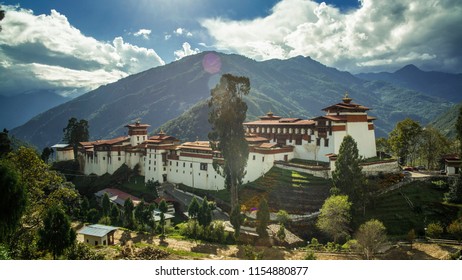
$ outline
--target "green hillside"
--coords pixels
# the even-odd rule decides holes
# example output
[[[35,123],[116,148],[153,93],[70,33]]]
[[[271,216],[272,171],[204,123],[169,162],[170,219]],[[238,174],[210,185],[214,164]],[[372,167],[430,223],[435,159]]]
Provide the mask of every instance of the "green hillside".
[[[443,203],[443,199],[444,193],[448,191],[447,188],[440,188],[429,182],[415,181],[398,189],[375,198],[373,203],[370,204],[366,212],[366,217],[355,217],[355,223],[359,225],[363,222],[373,218],[382,221],[387,229],[388,235],[401,236],[405,236],[411,229],[415,230],[417,234],[424,235],[424,230],[430,222],[440,222],[445,227],[452,221],[456,219],[462,208],[457,206],[447,205]]]
[[[443,134],[444,135],[449,138],[455,138],[456,136],[456,132],[455,125],[460,111],[462,107],[462,103],[461,103],[454,106],[447,111],[438,116],[435,120],[430,123],[431,125],[440,130]]]

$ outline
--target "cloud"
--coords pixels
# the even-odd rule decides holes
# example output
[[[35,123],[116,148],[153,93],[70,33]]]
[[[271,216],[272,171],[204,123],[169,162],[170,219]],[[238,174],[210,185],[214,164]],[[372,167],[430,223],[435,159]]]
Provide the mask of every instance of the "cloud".
[[[10,6],[3,6],[7,11],[6,16],[2,22],[3,29],[0,34],[0,92],[12,94],[31,89],[50,88],[77,88],[84,92],[95,88],[100,85],[110,83],[128,75],[142,71],[165,63],[153,49],[144,48],[125,42],[122,37],[117,37],[111,42],[103,42],[82,34],[79,30],[71,25],[66,17],[55,10],[51,10],[50,14],[34,15],[33,11]],[[140,36],[148,35],[147,30],[140,30]]]
[[[176,28],[178,29],[174,30],[174,34],[178,35],[182,35],[184,31],[184,29],[182,28]]]
[[[184,28],[180,27],[173,31],[173,32],[175,35],[180,36],[192,37],[194,35],[191,32]]]
[[[143,38],[147,40],[149,39],[149,35],[150,35],[152,31],[148,29],[140,29],[140,30],[133,34],[136,37],[142,36]]]
[[[282,0],[273,7],[268,16],[251,20],[232,20],[220,18],[202,19],[201,24],[213,39],[216,48],[242,54],[258,60],[277,58],[283,59],[300,55],[309,56],[327,65],[354,72],[381,70],[392,70],[410,63],[446,71],[459,72],[462,67],[462,52],[459,45],[462,40],[462,2],[456,0],[438,1],[396,0],[389,1],[371,0],[361,0],[360,8],[344,12],[335,7],[323,3],[319,4],[310,0]]]
[[[190,44],[188,42],[184,42],[182,46],[182,49],[178,50],[175,51],[174,54],[176,58],[176,60],[178,60],[186,56],[193,55],[199,53],[200,51],[198,48],[192,49]]]

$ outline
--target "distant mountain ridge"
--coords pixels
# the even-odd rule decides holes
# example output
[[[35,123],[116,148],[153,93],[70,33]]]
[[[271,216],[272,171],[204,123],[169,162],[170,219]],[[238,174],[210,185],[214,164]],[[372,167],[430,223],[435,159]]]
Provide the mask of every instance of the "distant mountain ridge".
[[[215,86],[222,74],[227,73],[249,77],[251,84],[251,92],[246,99],[248,106],[248,119],[252,120],[270,110],[282,116],[309,118],[325,114],[320,109],[339,102],[347,90],[355,102],[373,108],[369,114],[377,117],[376,130],[377,136],[383,136],[393,129],[396,122],[406,117],[410,117],[426,124],[453,105],[453,103],[440,97],[427,95],[414,90],[397,87],[390,83],[381,81],[366,81],[349,73],[326,66],[308,57],[297,57],[286,60],[271,60],[258,62],[239,55],[204,52],[124,78],[114,83],[101,87],[45,112],[35,117],[25,124],[12,130],[12,134],[39,147],[49,146],[61,141],[63,128],[67,125],[68,119],[72,117],[89,120],[91,139],[98,139],[115,137],[126,133],[124,126],[140,118],[143,123],[151,124],[151,132],[162,126],[166,131],[183,140],[207,139],[208,129],[206,101],[209,97],[211,88]],[[204,67],[204,58],[211,55],[219,60],[221,67],[217,73],[208,73]]]
[[[62,96],[51,90],[38,90],[23,93],[18,95],[8,96],[0,95],[0,129],[6,128],[11,129],[21,125],[25,123],[33,117],[54,107],[70,100],[70,98]]]
[[[375,80],[388,82],[399,86],[415,90],[431,96],[442,98],[452,102],[458,103],[462,101],[462,74],[454,74],[432,71],[424,71],[412,64],[404,67],[392,73],[387,72],[375,73],[366,73],[356,74],[357,77],[367,80]]]

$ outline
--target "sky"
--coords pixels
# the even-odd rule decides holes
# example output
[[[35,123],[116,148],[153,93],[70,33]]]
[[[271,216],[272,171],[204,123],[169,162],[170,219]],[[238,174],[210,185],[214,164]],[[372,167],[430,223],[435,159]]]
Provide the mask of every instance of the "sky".
[[[53,89],[64,95],[76,95],[135,73],[172,62],[186,56],[209,50],[240,54],[259,61],[271,59],[287,59],[298,55],[308,56],[328,66],[354,73],[367,72],[394,71],[408,64],[414,64],[423,70],[462,73],[462,1],[458,0],[334,0],[325,2],[308,0],[128,0],[121,1],[115,0],[52,0],[0,1],[2,9],[6,10],[6,17],[0,23],[2,27],[0,34],[0,95],[11,95],[37,89]]]

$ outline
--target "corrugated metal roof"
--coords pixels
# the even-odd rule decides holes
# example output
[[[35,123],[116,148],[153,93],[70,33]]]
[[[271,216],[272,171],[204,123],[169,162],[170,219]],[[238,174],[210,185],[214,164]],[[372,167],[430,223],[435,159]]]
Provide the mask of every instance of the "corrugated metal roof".
[[[102,237],[106,235],[112,231],[114,231],[118,229],[119,228],[105,225],[97,224],[93,224],[95,225],[90,225],[86,226],[77,232],[80,234],[88,235],[93,236]]]
[[[70,146],[70,144],[56,144],[52,146],[50,147],[52,148],[65,148]]]

